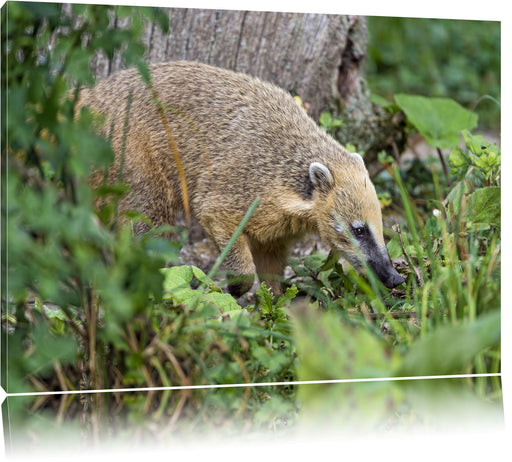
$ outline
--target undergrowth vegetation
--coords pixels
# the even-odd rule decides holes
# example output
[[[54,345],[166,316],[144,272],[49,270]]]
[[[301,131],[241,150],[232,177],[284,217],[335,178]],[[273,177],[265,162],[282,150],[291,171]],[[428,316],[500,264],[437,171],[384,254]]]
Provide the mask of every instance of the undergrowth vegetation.
[[[145,70],[140,40],[142,19],[148,18],[167,28],[166,16],[158,10],[72,4],[70,15],[54,4],[11,3],[1,21],[7,44],[2,50],[2,102],[2,154],[2,386],[8,393],[9,429],[15,437],[21,427],[34,442],[55,424],[77,425],[94,441],[131,431],[131,426],[157,439],[183,429],[272,430],[289,428],[318,397],[313,388],[298,386],[296,381],[426,375],[487,374],[467,381],[464,386],[486,400],[500,403],[500,213],[501,155],[499,147],[472,133],[478,118],[451,100],[399,95],[384,109],[405,112],[411,131],[419,131],[432,147],[433,158],[401,166],[384,152],[380,157],[382,171],[374,180],[382,196],[387,225],[396,220],[387,247],[406,283],[390,291],[368,270],[362,275],[341,264],[335,255],[315,253],[291,262],[285,293],[277,298],[262,284],[249,305],[243,307],[200,269],[180,264],[178,253],[187,236],[182,228],[161,227],[139,237],[131,231],[141,214],[129,213],[123,223],[118,219],[116,203],[128,189],[122,182],[92,191],[86,181],[91,168],[106,168],[113,156],[108,142],[93,133],[93,117],[87,110],[75,115],[76,89],[94,81],[86,65],[94,53],[121,54],[126,64]],[[109,28],[113,15],[132,17],[131,25],[121,32]],[[348,406],[363,407],[372,401],[367,394],[354,394]],[[410,394],[393,393],[392,407],[403,406]],[[324,394],[325,403],[340,403],[340,398]],[[91,390],[119,389],[117,393],[87,393]],[[49,391],[73,391],[63,395],[36,394]],[[162,237],[172,230],[175,240]],[[194,386],[237,385],[220,388]]]
[[[501,98],[500,77],[501,66],[500,57],[501,33],[499,21],[459,20],[424,18],[390,17],[368,17],[369,38],[368,47],[368,82],[372,91],[391,100],[396,92],[412,93],[432,97],[450,97],[466,107],[478,109],[481,128],[490,128],[500,124],[500,112],[496,110],[496,101]]]

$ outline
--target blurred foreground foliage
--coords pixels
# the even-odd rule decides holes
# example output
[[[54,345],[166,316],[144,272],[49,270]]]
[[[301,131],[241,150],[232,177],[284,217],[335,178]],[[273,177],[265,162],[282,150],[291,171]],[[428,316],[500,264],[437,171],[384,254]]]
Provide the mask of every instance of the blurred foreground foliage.
[[[74,110],[77,92],[71,89],[94,82],[86,65],[96,52],[122,54],[125,64],[144,68],[140,36],[143,18],[156,18],[164,29],[169,25],[161,10],[144,8],[11,2],[2,12],[2,31],[6,44],[2,51],[2,92],[9,90],[9,98],[2,98],[2,178],[2,385],[7,392],[77,391],[72,395],[9,397],[9,437],[38,444],[52,423],[74,425],[93,441],[137,433],[164,440],[170,432],[221,428],[227,432],[285,430],[319,402],[318,388],[290,383],[299,380],[341,379],[464,373],[500,373],[500,203],[501,165],[499,148],[471,134],[476,120],[470,117],[454,130],[464,132],[465,147],[461,148],[438,126],[445,127],[435,106],[450,103],[399,96],[386,110],[403,110],[413,128],[431,137],[433,149],[451,149],[447,179],[433,167],[423,165],[427,180],[414,182],[409,171],[400,170],[394,160],[382,154],[382,176],[375,181],[390,192],[390,205],[403,217],[387,247],[407,282],[393,291],[386,290],[369,270],[364,276],[342,266],[335,255],[312,254],[299,261],[290,261],[291,271],[284,295],[276,297],[262,284],[250,305],[243,307],[198,268],[180,265],[178,254],[187,234],[180,228],[160,227],[140,237],[131,232],[137,221],[147,219],[134,212],[119,219],[116,203],[129,188],[121,183],[91,190],[86,179],[92,168],[106,168],[113,157],[108,142],[94,134],[91,114],[84,109],[78,116]],[[498,376],[469,380],[464,385],[472,396],[500,404],[502,387]],[[358,409],[380,395],[369,393],[325,394],[323,407],[342,402]],[[412,395],[391,388],[393,407],[406,408]],[[110,29],[113,17],[131,17],[129,25],[121,32]],[[87,393],[92,389],[120,389],[118,393]],[[215,384],[236,386],[216,389],[192,387]],[[377,420],[388,419],[382,405]],[[430,118],[421,117],[431,105]],[[419,185],[430,185],[428,195]],[[259,386],[238,386],[256,382]]]

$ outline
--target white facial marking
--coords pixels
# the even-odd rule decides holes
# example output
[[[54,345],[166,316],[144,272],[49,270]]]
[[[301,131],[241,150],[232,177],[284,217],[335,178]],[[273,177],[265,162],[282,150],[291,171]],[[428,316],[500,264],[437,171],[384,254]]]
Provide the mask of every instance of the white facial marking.
[[[344,229],[344,227],[342,223],[338,222],[335,225],[335,230],[338,234],[342,234]]]

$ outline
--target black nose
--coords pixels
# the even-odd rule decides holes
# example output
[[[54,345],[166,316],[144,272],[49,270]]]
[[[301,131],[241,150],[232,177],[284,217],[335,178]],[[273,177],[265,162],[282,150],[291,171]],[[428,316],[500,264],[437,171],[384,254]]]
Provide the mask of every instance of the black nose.
[[[394,272],[390,274],[388,278],[384,281],[383,282],[386,287],[390,289],[395,287],[405,282],[405,279],[395,270],[392,271]]]
[[[385,247],[382,251],[374,252],[374,255],[368,261],[369,266],[372,268],[380,280],[387,288],[391,289],[405,282],[403,277],[397,272],[392,263]]]

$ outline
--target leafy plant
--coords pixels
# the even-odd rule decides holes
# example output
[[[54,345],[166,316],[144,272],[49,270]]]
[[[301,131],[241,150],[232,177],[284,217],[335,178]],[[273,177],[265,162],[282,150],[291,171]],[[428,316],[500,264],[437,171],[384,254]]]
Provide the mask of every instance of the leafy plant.
[[[464,130],[471,130],[475,128],[478,120],[477,115],[469,111],[450,98],[429,98],[421,96],[404,94],[396,94],[394,97],[395,102],[406,115],[409,123],[411,123],[432,147],[442,149],[452,148],[458,145],[460,141],[460,132]]]
[[[457,146],[453,148],[449,156],[449,161],[451,168],[451,173],[456,176],[458,181],[465,179],[471,182],[475,187],[484,186],[490,186],[499,187],[501,183],[501,152],[498,146],[483,139],[483,135],[474,135],[468,130],[462,130],[462,134],[466,147],[465,151]]]
[[[320,126],[327,132],[330,133],[335,132],[337,128],[341,127],[344,125],[342,120],[338,118],[333,117],[331,113],[327,111],[325,111],[320,114],[319,121]]]
[[[176,258],[178,247],[157,238],[154,234],[135,239],[127,228],[105,229],[91,205],[95,195],[85,180],[93,168],[105,168],[113,158],[108,142],[95,134],[91,115],[85,110],[75,119],[74,106],[78,92],[68,92],[68,86],[92,83],[92,73],[86,65],[95,52],[101,51],[110,56],[119,52],[128,65],[141,61],[144,50],[137,43],[143,33],[140,28],[142,17],[161,18],[155,10],[131,10],[97,6],[10,2],[2,11],[2,32],[6,41],[2,51],[2,139],[9,141],[2,145],[2,324],[8,335],[2,335],[2,385],[8,392],[92,388],[102,388],[106,385],[102,365],[109,362],[109,348],[123,346],[123,327],[147,306],[149,294],[161,300],[163,275],[159,271],[168,257],[171,262]],[[116,14],[133,14],[130,25],[116,39],[112,38],[111,18]],[[39,367],[47,349],[46,345],[62,345],[61,354],[55,354],[50,367]],[[59,412],[75,412],[79,404],[72,399]],[[7,340],[26,348],[5,348]],[[99,408],[99,397],[90,398],[96,412]],[[49,405],[44,399],[36,407]]]
[[[297,375],[300,380],[362,379],[388,377],[432,376],[471,373],[492,375],[500,373],[500,243],[499,231],[490,219],[485,233],[478,227],[464,226],[459,213],[448,207],[424,220],[404,188],[397,167],[393,164],[392,171],[400,191],[405,211],[405,223],[396,228],[399,233],[387,244],[390,255],[400,262],[402,275],[407,275],[407,289],[391,294],[385,289],[366,283],[356,274],[344,272],[339,265],[331,266],[322,278],[325,283],[321,293],[330,294],[323,310],[317,310],[315,305],[305,304],[292,308],[293,339],[297,352]],[[374,431],[376,426],[398,425],[410,429],[409,419],[424,426],[430,419],[449,418],[441,411],[444,402],[455,413],[471,409],[472,417],[485,415],[499,422],[501,399],[501,384],[498,376],[467,379],[465,385],[455,382],[386,382],[299,386],[297,396],[302,405],[298,423],[313,422],[349,432],[354,424],[361,431]],[[318,269],[325,268],[320,257],[313,270],[305,274],[306,280],[300,281],[307,286],[318,279]],[[348,279],[352,284],[345,282],[341,293],[337,282],[339,278]],[[499,198],[495,197],[492,204],[499,207]],[[439,199],[433,206],[441,204]]]
[[[500,177],[500,148],[469,132],[477,120],[476,116],[451,100],[404,95],[395,95],[396,106],[405,112],[408,124],[423,135],[438,153],[439,159],[444,161],[441,149],[452,149],[449,159],[451,170],[444,166],[448,180],[441,186],[435,163],[423,164],[421,171],[414,166],[407,172],[400,171],[394,159],[384,153],[379,158],[387,178],[387,191],[395,189],[399,197],[393,196],[393,206],[400,200],[403,219],[394,228],[396,233],[388,243],[389,254],[400,266],[400,272],[408,278],[405,291],[388,291],[377,283],[370,272],[363,278],[326,257],[316,254],[291,264],[298,286],[322,303],[324,310],[319,312],[300,310],[294,317],[294,339],[298,354],[298,378],[310,380],[314,375],[329,378],[336,376],[351,378],[452,374],[467,372],[498,373],[500,366]],[[499,398],[501,391],[499,379],[474,379],[474,389],[483,396],[490,395]],[[418,194],[418,171],[426,177],[420,180],[431,184],[429,195]],[[299,399],[318,404],[318,400],[309,393],[302,392],[299,388]],[[375,369],[372,358],[384,358]],[[459,147],[461,133],[466,145],[465,149]],[[358,351],[366,351],[367,346],[373,352],[358,356]],[[351,406],[365,405],[357,398]],[[325,352],[321,361],[319,349]],[[337,348],[330,350],[331,341]]]
[[[483,128],[499,128],[500,115],[495,102],[500,100],[500,52],[501,42],[500,23],[491,21],[473,21],[446,19],[368,17],[369,40],[368,49],[368,81],[371,91],[392,100],[395,93],[419,94],[429,97],[450,97],[462,105],[477,110]]]

